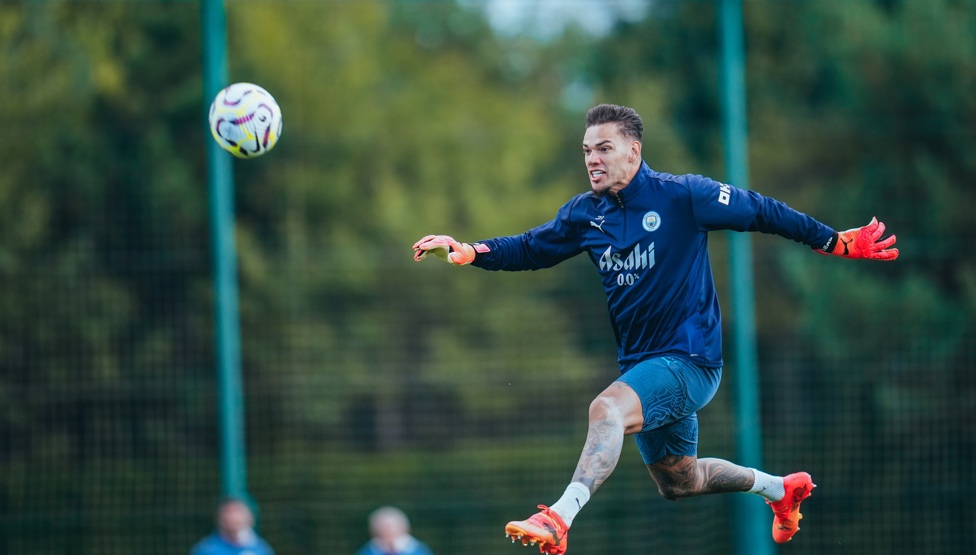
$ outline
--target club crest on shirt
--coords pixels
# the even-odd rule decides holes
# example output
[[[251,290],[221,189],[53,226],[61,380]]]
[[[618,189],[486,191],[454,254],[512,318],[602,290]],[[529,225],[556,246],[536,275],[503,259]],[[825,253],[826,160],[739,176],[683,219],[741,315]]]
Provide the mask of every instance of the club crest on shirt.
[[[650,211],[645,214],[642,219],[642,224],[644,229],[649,232],[653,232],[659,228],[661,224],[661,219],[659,214],[654,211]]]

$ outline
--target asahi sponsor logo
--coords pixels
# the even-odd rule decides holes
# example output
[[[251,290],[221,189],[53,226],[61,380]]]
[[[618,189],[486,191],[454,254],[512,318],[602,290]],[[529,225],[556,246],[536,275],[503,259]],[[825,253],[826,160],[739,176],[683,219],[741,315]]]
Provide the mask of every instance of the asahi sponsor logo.
[[[654,250],[654,243],[652,242],[645,248],[639,242],[629,253],[615,252],[612,251],[612,247],[608,247],[606,251],[601,255],[599,262],[599,268],[601,272],[606,271],[631,271],[649,269],[653,267],[655,263]]]

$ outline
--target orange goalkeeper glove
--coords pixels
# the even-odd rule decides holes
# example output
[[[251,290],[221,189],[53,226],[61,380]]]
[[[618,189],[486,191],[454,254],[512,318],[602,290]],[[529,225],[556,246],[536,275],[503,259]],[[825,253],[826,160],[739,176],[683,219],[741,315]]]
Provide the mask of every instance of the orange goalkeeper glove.
[[[429,253],[453,265],[464,265],[469,264],[475,260],[476,252],[475,247],[466,243],[461,243],[449,236],[443,235],[427,235],[413,245],[415,261],[422,261]]]
[[[896,241],[895,234],[881,240],[886,228],[884,224],[873,217],[871,222],[865,226],[851,229],[837,233],[820,252],[824,254],[829,254],[849,258],[863,258],[888,261],[897,259],[899,253],[898,248],[890,248]]]

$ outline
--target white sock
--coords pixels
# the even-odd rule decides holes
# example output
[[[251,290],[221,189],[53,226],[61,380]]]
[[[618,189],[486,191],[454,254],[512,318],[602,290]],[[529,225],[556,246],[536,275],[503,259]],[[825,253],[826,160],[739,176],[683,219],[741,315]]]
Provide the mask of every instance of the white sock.
[[[573,520],[590,498],[590,490],[580,482],[571,482],[560,499],[549,508],[556,512],[564,521],[568,527],[572,525]]]
[[[748,493],[755,493],[770,501],[780,501],[785,495],[785,491],[783,478],[770,475],[755,469],[750,469],[754,472],[755,481]]]

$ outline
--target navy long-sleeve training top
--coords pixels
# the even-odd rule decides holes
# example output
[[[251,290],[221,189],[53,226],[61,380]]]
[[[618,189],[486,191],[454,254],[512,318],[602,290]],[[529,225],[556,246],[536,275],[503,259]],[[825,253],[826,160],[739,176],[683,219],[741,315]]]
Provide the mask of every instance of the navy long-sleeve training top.
[[[649,357],[668,354],[687,357],[701,366],[718,367],[722,365],[721,314],[708,256],[707,233],[714,230],[756,231],[780,235],[817,249],[825,246],[835,234],[833,229],[779,201],[698,175],[673,175],[654,171],[644,162],[631,183],[617,194],[597,195],[591,191],[576,196],[559,209],[554,219],[517,236],[499,237],[480,241],[489,251],[479,252],[473,265],[488,270],[522,271],[548,268],[585,251],[601,274],[617,346],[621,373]]]

